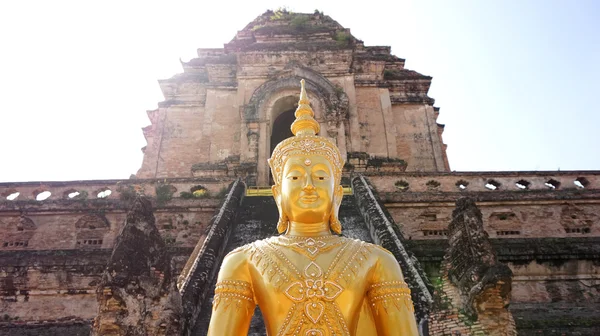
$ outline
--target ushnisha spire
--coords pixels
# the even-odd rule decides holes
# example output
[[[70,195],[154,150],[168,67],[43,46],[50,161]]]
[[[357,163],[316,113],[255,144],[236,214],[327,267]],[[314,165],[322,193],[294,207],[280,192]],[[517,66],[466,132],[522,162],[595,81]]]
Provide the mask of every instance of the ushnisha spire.
[[[319,155],[324,157],[331,163],[335,177],[336,183],[340,183],[344,161],[339,150],[334,142],[324,137],[317,135],[320,129],[318,122],[314,118],[314,113],[310,105],[306,92],[304,78],[301,81],[301,91],[299,105],[295,113],[296,120],[291,124],[291,130],[294,136],[283,140],[276,146],[268,162],[271,168],[275,184],[281,184],[283,168],[287,159],[293,156],[302,156]]]
[[[303,78],[301,81],[301,91],[300,98],[298,103],[298,107],[295,113],[296,120],[292,123],[291,128],[292,133],[296,136],[307,136],[314,135],[318,134],[320,130],[320,126],[314,118],[314,112],[311,107],[305,88],[305,81]]]

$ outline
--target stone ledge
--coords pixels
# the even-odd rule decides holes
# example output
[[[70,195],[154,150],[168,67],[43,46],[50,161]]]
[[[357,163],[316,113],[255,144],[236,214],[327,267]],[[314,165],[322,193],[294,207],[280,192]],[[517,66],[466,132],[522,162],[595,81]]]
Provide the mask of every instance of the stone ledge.
[[[498,255],[499,260],[503,262],[523,262],[535,260],[545,260],[549,261],[558,260],[581,259],[596,259],[600,258],[600,237],[586,237],[576,238],[571,237],[567,238],[532,238],[490,239],[491,242]],[[412,240],[406,241],[407,246],[417,257],[421,261],[442,261],[445,251],[448,246],[448,240],[437,239],[435,240]]]
[[[595,200],[600,202],[600,190],[583,190],[572,188],[574,189],[554,190],[532,190],[522,191],[518,190],[512,191],[480,191],[446,192],[435,191],[427,192],[414,192],[410,191],[402,192],[384,192],[380,193],[382,200],[388,207],[390,202],[400,204],[404,203],[439,202],[455,202],[459,197],[469,196],[479,202],[506,201],[515,201],[519,202],[526,201],[538,201],[549,200],[553,201],[568,200]]]
[[[576,305],[563,302],[530,303],[529,304],[517,303],[511,304],[510,309],[514,316],[519,335],[582,335],[596,335],[600,334],[600,306],[596,303],[591,303],[585,304],[579,303]]]
[[[108,249],[80,249],[58,250],[20,250],[0,251],[0,268],[9,267],[49,267],[62,266],[67,267],[76,265],[89,266],[106,266],[112,252],[112,248]],[[189,256],[194,248],[191,247],[167,247],[168,254],[172,257],[179,256]]]

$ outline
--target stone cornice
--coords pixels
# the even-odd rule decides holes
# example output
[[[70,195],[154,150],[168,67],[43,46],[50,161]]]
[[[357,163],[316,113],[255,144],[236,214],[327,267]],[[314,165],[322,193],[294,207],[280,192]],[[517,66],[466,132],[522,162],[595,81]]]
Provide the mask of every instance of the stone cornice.
[[[490,239],[491,242],[498,255],[499,260],[503,262],[528,262],[536,260],[538,261],[561,261],[577,259],[596,260],[600,257],[600,237],[569,237],[567,238],[500,238]],[[441,261],[448,246],[448,240],[444,239],[437,239],[433,240],[412,240],[405,242],[420,261]]]

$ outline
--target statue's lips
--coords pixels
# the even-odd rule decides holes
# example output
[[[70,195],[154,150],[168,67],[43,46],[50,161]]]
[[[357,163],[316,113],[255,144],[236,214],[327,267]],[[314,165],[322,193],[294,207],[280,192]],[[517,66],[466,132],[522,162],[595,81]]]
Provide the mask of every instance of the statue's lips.
[[[305,195],[300,198],[300,201],[304,203],[313,203],[317,201],[319,197],[318,195]]]

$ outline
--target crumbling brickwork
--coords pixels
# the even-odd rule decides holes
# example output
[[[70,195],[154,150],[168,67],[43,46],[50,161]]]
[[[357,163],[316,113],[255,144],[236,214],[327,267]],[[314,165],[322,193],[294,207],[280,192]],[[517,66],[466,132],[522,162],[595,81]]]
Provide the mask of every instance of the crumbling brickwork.
[[[297,102],[299,79],[304,77],[317,120],[321,125],[323,135],[335,141],[343,153],[362,152],[379,157],[405,160],[409,171],[449,171],[444,146],[441,137],[442,127],[438,127],[436,120],[439,110],[432,107],[434,100],[426,95],[432,78],[404,68],[404,60],[391,54],[389,47],[368,47],[330,17],[317,12],[310,14],[283,12],[279,14],[268,11],[243,28],[223,49],[198,49],[198,58],[183,63],[184,73],[159,82],[165,98],[157,110],[148,112],[152,124],[143,130],[148,143],[144,150],[144,162],[137,175],[142,178],[204,176],[232,176],[246,178],[250,184],[268,185],[268,170],[266,160],[270,154],[270,141],[274,119]]]

